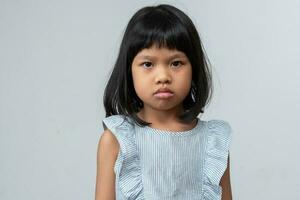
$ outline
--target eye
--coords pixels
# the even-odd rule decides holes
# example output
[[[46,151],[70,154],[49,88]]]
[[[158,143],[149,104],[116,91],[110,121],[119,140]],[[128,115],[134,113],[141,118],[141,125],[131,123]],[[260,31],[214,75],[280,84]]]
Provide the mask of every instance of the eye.
[[[183,65],[183,62],[179,61],[175,61],[172,63],[176,65],[173,66],[178,67],[180,66]]]
[[[143,62],[141,65],[146,68],[151,67],[149,65],[153,64],[150,62]]]

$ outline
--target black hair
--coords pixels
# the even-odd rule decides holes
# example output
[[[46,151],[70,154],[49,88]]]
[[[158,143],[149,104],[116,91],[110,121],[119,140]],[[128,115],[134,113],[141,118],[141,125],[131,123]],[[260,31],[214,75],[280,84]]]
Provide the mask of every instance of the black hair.
[[[204,112],[204,108],[209,102],[211,98],[213,89],[212,84],[212,78],[209,66],[210,63],[207,57],[203,46],[195,26],[189,17],[183,12],[174,6],[165,4],[161,4],[156,6],[149,6],[141,8],[133,15],[128,24],[121,43],[118,56],[112,72],[105,89],[103,99],[105,109],[106,113],[106,117],[113,115],[124,115],[132,118],[140,126],[150,125],[151,123],[144,121],[138,117],[136,113],[143,107],[143,102],[137,95],[134,89],[131,68],[132,62],[134,58],[142,49],[151,47],[153,44],[170,49],[175,49],[184,52],[191,64],[192,68],[192,82],[190,92],[183,101],[184,112],[179,116],[179,120],[185,123],[193,121],[199,114]]]

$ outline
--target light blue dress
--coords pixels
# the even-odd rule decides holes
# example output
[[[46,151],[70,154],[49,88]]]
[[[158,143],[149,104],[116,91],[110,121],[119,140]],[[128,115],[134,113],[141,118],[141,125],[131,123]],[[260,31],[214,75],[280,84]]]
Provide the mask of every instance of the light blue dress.
[[[134,123],[132,119],[123,115],[113,115],[103,119],[103,129],[109,128],[116,137],[120,145],[120,150],[114,167],[114,171],[116,175],[116,200],[221,200],[222,189],[219,185],[220,180],[226,169],[232,130],[231,127],[227,121],[214,119],[207,121],[203,121],[198,118],[197,124],[192,130],[178,132],[156,129],[149,126],[141,127]]]

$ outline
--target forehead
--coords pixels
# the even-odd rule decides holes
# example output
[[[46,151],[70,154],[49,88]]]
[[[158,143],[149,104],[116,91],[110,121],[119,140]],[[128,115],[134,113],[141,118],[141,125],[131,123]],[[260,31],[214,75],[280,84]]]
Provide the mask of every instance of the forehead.
[[[142,49],[136,56],[137,59],[141,59],[157,57],[166,57],[170,58],[179,57],[186,57],[185,53],[176,49],[169,49],[165,47],[157,48],[159,47],[151,46],[153,47]]]

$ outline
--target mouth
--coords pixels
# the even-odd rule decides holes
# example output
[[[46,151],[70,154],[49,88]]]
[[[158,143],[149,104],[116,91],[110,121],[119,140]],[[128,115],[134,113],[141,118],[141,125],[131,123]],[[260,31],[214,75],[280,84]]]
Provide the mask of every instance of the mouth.
[[[162,99],[167,99],[175,95],[174,94],[174,93],[170,91],[161,91],[157,92],[153,95],[156,97]]]

